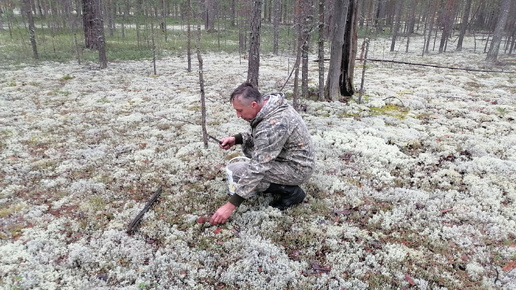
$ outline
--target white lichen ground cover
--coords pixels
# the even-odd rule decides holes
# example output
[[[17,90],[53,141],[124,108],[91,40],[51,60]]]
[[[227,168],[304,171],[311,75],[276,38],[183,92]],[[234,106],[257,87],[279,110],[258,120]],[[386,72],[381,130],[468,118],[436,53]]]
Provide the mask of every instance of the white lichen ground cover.
[[[0,73],[0,147],[1,151],[0,212],[0,287],[10,289],[147,289],[153,287],[163,289],[351,289],[415,287],[420,289],[489,288],[515,289],[516,279],[516,74],[512,73],[487,73],[369,62],[367,67],[363,104],[301,100],[308,110],[302,113],[311,131],[317,149],[318,167],[310,182],[303,186],[309,195],[304,204],[283,212],[267,207],[272,196],[260,196],[245,202],[225,225],[213,226],[204,220],[228,199],[223,166],[240,151],[221,151],[213,142],[205,150],[201,138],[200,124],[200,98],[197,69],[187,73],[185,57],[172,57],[158,61],[158,75],[153,75],[150,61],[110,63],[106,70],[93,69],[94,65],[47,63],[34,67],[15,68]],[[247,61],[234,54],[212,53],[204,55],[209,134],[222,137],[248,128],[246,122],[237,119],[227,100],[231,90],[246,78]],[[483,68],[485,55],[468,50],[421,56],[418,47],[408,53],[390,53],[387,39],[372,42],[370,57],[460,67]],[[294,59],[284,56],[262,56],[260,84],[263,92],[275,91],[286,81]],[[161,184],[164,191],[158,203],[147,213],[138,231],[132,236],[126,234],[127,226]],[[311,63],[311,86],[316,87],[317,63]],[[356,84],[360,84],[360,66],[357,62]],[[502,68],[514,71],[514,65]]]

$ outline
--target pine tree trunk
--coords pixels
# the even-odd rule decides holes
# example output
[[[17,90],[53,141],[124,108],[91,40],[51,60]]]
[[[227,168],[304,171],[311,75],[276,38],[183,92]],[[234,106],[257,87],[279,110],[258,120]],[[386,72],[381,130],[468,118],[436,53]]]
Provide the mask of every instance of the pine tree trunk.
[[[401,24],[401,16],[402,12],[403,0],[397,0],[396,4],[396,8],[395,13],[396,13],[394,26],[392,34],[391,45],[390,50],[392,53],[395,49],[396,40],[398,36],[400,24]]]
[[[442,9],[442,15],[444,23],[444,27],[442,32],[441,39],[439,47],[439,53],[445,52],[447,47],[448,39],[450,38],[453,26],[453,22],[455,17],[455,1],[453,0],[447,0],[447,5],[443,6]]]
[[[24,11],[27,17],[29,33],[29,36],[33,53],[33,58],[35,59],[39,59],[38,51],[37,48],[36,37],[34,21],[31,4],[30,5],[30,0],[24,0]]]
[[[246,43],[247,45],[247,30],[245,29],[246,25],[246,21],[249,17],[248,6],[249,5],[247,1],[241,1],[238,11],[238,16],[239,38],[239,50],[240,54],[245,52],[247,48]]]
[[[307,0],[301,0],[301,31],[300,40],[301,50],[302,72],[302,90],[301,97],[306,99],[308,96],[308,56],[311,38],[311,29],[313,25],[312,21],[313,17],[313,12],[311,3]]]
[[[325,97],[324,94],[324,59],[325,55],[324,50],[324,45],[325,41],[324,36],[324,20],[325,22],[324,15],[324,0],[319,0],[319,25],[318,30],[319,28],[318,51],[318,57],[319,61],[318,66],[319,78],[318,95],[320,101],[323,101]]]
[[[83,0],[82,10],[83,14],[83,25],[85,41],[85,47],[89,49],[97,49],[97,42],[95,24],[95,15],[94,0]]]
[[[432,1],[429,5],[430,5],[430,15],[427,19],[428,31],[425,43],[423,49],[423,54],[429,52],[429,47],[431,40],[434,27],[435,17],[435,16],[437,9],[435,2]]]
[[[95,26],[97,43],[97,47],[99,54],[99,62],[102,69],[107,67],[107,59],[105,45],[104,23],[102,15],[102,0],[95,0]]]
[[[377,11],[375,21],[375,26],[378,34],[383,32],[383,25],[385,24],[384,22],[386,6],[386,0],[378,0],[377,7]]]
[[[278,55],[279,45],[279,35],[280,13],[280,0],[273,0],[274,1],[273,16],[273,53],[274,55]]]
[[[340,99],[340,85],[339,81],[341,76],[341,67],[343,52],[344,38],[348,13],[349,4],[349,0],[336,0],[335,3],[334,11],[341,11],[341,13],[335,13],[332,29],[330,59],[328,72],[327,83],[325,90],[325,98],[329,100]]]
[[[510,8],[511,0],[503,0],[494,33],[491,42],[490,48],[487,54],[486,61],[491,63],[495,63],[497,61],[500,45],[503,35],[504,28],[508,18]]]
[[[456,49],[457,51],[461,51],[464,38],[467,31],[468,26],[469,22],[469,17],[471,9],[472,0],[466,0],[465,6],[462,18],[462,24],[461,22],[460,32],[457,44],[457,48]]]
[[[349,3],[348,13],[346,27],[344,38],[344,46],[342,52],[343,53],[341,67],[340,94],[347,98],[353,96],[354,92],[354,85],[353,85],[355,61],[357,52],[357,26],[358,22],[357,13],[357,0],[350,0]]]
[[[191,48],[191,23],[193,12],[192,14],[191,0],[187,0],[185,10],[186,8],[187,26],[187,72],[191,72],[192,67],[191,62],[192,57],[190,56],[192,55]]]
[[[214,0],[205,0],[205,27],[206,31],[211,32],[215,31],[214,18],[215,20],[215,4]]]
[[[205,90],[203,72],[203,59],[202,59],[200,43],[201,41],[201,29],[199,23],[197,30],[197,41],[196,48],[198,60],[199,70],[199,80],[201,100],[201,125],[204,147],[204,148],[208,148],[208,135],[206,125],[206,119]]]
[[[262,0],[254,0],[253,3],[252,13],[250,21],[250,42],[249,46],[248,67],[248,74],[247,78],[250,83],[258,87],[259,72],[260,58],[260,40],[261,18],[261,8]]]
[[[98,50],[99,54],[99,62],[101,68],[107,68],[107,60],[105,46],[104,26],[102,14],[102,4],[101,0],[83,0],[83,21],[86,47],[90,49],[94,49]]]

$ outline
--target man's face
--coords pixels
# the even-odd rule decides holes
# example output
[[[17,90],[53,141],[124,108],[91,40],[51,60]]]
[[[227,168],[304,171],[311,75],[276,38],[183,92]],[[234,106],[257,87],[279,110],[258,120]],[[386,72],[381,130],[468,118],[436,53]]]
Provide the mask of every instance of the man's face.
[[[251,101],[243,99],[240,95],[234,99],[232,103],[235,110],[236,110],[237,116],[239,118],[241,118],[247,121],[254,119],[260,110],[259,104],[255,101]]]

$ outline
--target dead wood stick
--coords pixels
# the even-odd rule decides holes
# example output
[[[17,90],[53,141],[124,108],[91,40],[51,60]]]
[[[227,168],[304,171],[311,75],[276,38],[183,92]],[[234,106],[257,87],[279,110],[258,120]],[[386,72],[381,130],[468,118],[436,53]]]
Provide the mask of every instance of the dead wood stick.
[[[421,66],[439,68],[455,70],[460,70],[478,72],[484,72],[503,73],[515,73],[514,71],[492,70],[488,70],[478,69],[468,68],[450,67],[437,65],[427,64],[415,63],[400,61],[391,60],[375,59],[370,58],[366,60],[368,61],[379,62],[385,62],[397,64],[413,65],[417,66]],[[359,58],[355,60],[363,61],[364,60]],[[329,61],[330,59],[325,58],[324,61]],[[319,62],[320,60],[316,59],[318,60],[314,60],[314,62]]]
[[[147,202],[145,206],[139,213],[132,221],[129,225],[128,227],[127,234],[131,235],[134,233],[141,222],[145,213],[150,209],[157,200],[159,197],[162,191],[162,186],[159,187],[159,188]]]
[[[466,68],[450,67],[437,65],[427,64],[415,63],[399,61],[391,60],[373,59],[369,58],[371,59],[367,59],[368,61],[379,62],[385,62],[398,64],[402,64],[420,66],[430,67],[447,69],[456,70],[461,70],[479,72],[485,72],[504,73],[515,73],[511,71],[490,70],[476,69],[470,68]]]

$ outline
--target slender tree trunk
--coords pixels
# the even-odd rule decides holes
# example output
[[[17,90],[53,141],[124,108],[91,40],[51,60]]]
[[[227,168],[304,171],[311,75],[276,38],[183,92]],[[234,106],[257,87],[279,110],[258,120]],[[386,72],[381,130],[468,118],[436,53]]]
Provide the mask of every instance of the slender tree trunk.
[[[385,24],[385,14],[387,1],[385,0],[377,0],[377,11],[375,20],[375,24],[377,32],[378,33],[382,33],[383,31],[383,27]]]
[[[0,9],[0,31],[5,31],[4,26],[3,17],[4,13],[5,13],[3,8],[1,6]]]
[[[430,1],[429,6],[430,4],[430,16],[427,18],[428,30],[427,36],[425,44],[423,48],[423,53],[428,53],[429,51],[429,47],[432,36],[433,30],[434,28],[435,16],[437,9],[436,5],[434,1]]]
[[[214,23],[215,17],[215,1],[213,0],[205,0],[205,29],[209,32],[211,32],[215,31],[215,27]]]
[[[83,25],[85,41],[85,47],[89,49],[97,49],[97,44],[95,24],[95,15],[94,0],[83,0],[83,4],[82,8],[83,12]]]
[[[136,28],[137,44],[139,48],[141,45],[141,30],[140,28],[143,16],[144,15],[143,10],[143,0],[136,0],[136,6],[135,10],[136,20]]]
[[[230,5],[230,25],[231,27],[235,27],[237,22],[236,21],[236,4],[237,0],[231,0]]]
[[[37,47],[34,20],[32,12],[32,7],[30,1],[31,0],[24,0],[24,11],[27,17],[28,24],[29,36],[32,48],[33,54],[33,58],[35,59],[39,59],[38,51]]]
[[[508,55],[512,55],[513,50],[516,45],[516,34],[514,33],[513,32],[512,40],[508,54]]]
[[[294,66],[294,76],[293,99],[293,106],[296,110],[299,106],[299,69],[301,61],[302,55],[302,46],[303,16],[303,4],[304,0],[294,0],[294,20],[295,34],[296,38],[295,39],[295,43],[294,47],[296,52],[296,58]]]
[[[201,43],[201,27],[198,23],[197,30],[197,38],[196,47],[199,69],[199,83],[200,87],[201,105],[201,124],[204,148],[208,148],[208,135],[206,125],[206,112],[205,95],[205,91],[203,71],[203,59],[202,59],[200,43]]]
[[[343,52],[344,38],[346,27],[349,4],[349,0],[335,0],[335,7],[334,11],[341,11],[341,13],[336,13],[334,16],[335,18],[333,23],[331,41],[331,46],[329,67],[328,71],[327,84],[325,90],[325,98],[329,100],[340,99],[340,85],[339,81],[341,76],[341,67]]]
[[[77,29],[78,24],[77,23],[79,20],[78,15],[73,14],[69,14],[69,18],[71,23],[71,29],[73,36],[75,48],[76,55],[77,61],[80,66],[81,62],[82,51],[79,45],[79,42],[77,38],[77,33],[78,27]]]
[[[168,14],[167,13],[167,8],[166,1],[164,0],[162,0],[161,3],[160,25],[160,28],[163,34],[164,34],[164,39],[166,43],[168,40],[168,36],[167,23],[166,18]]]
[[[192,60],[191,54],[192,56],[191,49],[191,26],[192,14],[191,0],[187,0],[186,4],[186,8],[187,26],[187,60],[188,64],[187,71],[191,73],[192,66],[191,62],[192,64],[191,58]]]
[[[273,53],[274,55],[278,55],[279,45],[279,32],[280,16],[281,18],[280,11],[280,0],[273,0],[274,1],[273,16]]]
[[[299,107],[299,69],[301,58],[301,51],[302,49],[300,45],[297,46],[296,60],[294,66],[294,78],[293,99],[293,106],[297,111]]]
[[[115,27],[115,18],[116,10],[114,0],[106,0],[105,7],[105,11],[107,12],[103,15],[106,15],[108,24],[107,23],[109,35],[110,36],[112,37],[114,35]]]
[[[324,94],[324,59],[325,55],[324,50],[325,39],[324,38],[324,10],[324,0],[319,0],[319,24],[318,28],[319,33],[318,46],[318,57],[319,61],[318,65],[319,79],[318,91],[319,101],[323,101],[325,97]]]
[[[239,49],[240,53],[244,53],[245,52],[247,48],[246,43],[247,45],[247,33],[246,35],[247,30],[245,29],[246,25],[246,19],[249,18],[248,3],[247,1],[239,1],[238,17],[239,37]]]
[[[466,34],[469,22],[469,17],[471,9],[472,0],[466,0],[466,1],[463,14],[461,23],[460,32],[457,44],[457,49],[456,47],[457,52],[462,50],[463,41]]]
[[[504,29],[508,18],[511,2],[511,0],[503,0],[495,29],[491,43],[490,48],[487,54],[486,61],[494,64],[497,60],[498,55],[501,41],[503,36]]]
[[[248,74],[247,78],[250,83],[258,87],[259,72],[260,58],[260,40],[261,18],[261,8],[262,0],[254,0],[253,3],[252,13],[250,21],[250,42],[249,46],[248,67]]]
[[[99,62],[102,69],[107,67],[107,59],[105,45],[104,23],[102,15],[102,0],[96,0],[94,4],[95,22],[95,26],[97,43],[97,47],[99,54]]]
[[[347,97],[353,96],[354,92],[354,85],[353,85],[355,61],[357,52],[357,26],[358,22],[357,13],[358,0],[349,0],[349,4],[347,20],[345,33],[344,38],[344,46],[342,51],[343,55],[342,60],[341,69],[340,92],[342,96]]]
[[[410,6],[410,14],[408,23],[407,32],[408,37],[415,32],[416,16],[417,3],[416,0],[409,0],[411,1]]]
[[[403,0],[398,0],[396,1],[395,20],[394,27],[393,29],[391,43],[390,51],[393,52],[395,49],[396,40],[398,36],[400,24],[401,24],[401,16],[402,12]]]
[[[442,15],[444,27],[442,32],[441,39],[439,47],[439,53],[445,52],[447,47],[448,39],[450,38],[453,26],[453,22],[455,17],[455,0],[447,0],[447,4],[443,6],[442,7]]]
[[[301,97],[306,99],[308,96],[308,58],[309,50],[311,39],[311,31],[313,24],[313,10],[312,8],[313,4],[311,0],[301,0],[301,16],[302,14],[301,23],[301,44],[302,76],[302,92]]]
[[[367,61],[370,41],[367,37],[364,41],[362,48],[363,55],[364,55],[362,59],[363,59],[363,65],[362,69],[361,82],[359,92],[358,103],[360,104],[362,101],[362,96],[364,92],[365,74],[366,69],[367,65]]]

